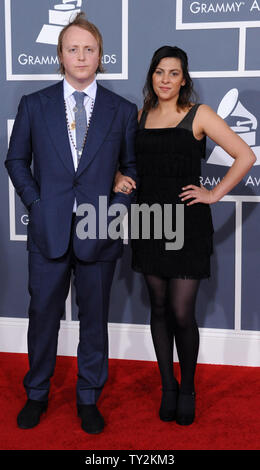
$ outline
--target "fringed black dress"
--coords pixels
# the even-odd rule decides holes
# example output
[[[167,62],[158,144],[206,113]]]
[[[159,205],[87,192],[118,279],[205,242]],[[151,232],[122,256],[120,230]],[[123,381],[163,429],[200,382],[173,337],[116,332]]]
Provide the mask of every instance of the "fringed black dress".
[[[179,195],[182,191],[183,186],[190,184],[200,186],[201,164],[201,159],[205,157],[206,137],[199,141],[193,135],[192,125],[197,110],[200,105],[198,104],[193,106],[183,119],[176,127],[170,128],[146,129],[145,124],[147,113],[142,114],[136,139],[137,170],[140,183],[137,194],[137,201],[139,205],[144,203],[149,205],[158,204],[162,205],[162,222],[164,218],[164,204],[172,204],[172,230],[176,229],[176,204],[184,204],[184,243],[182,248],[177,250],[166,250],[166,243],[170,241],[163,236],[160,240],[154,236],[153,225],[153,217],[151,214],[151,239],[142,239],[141,235],[142,225],[141,214],[139,226],[139,239],[132,239],[132,266],[135,271],[167,278],[200,279],[210,277],[210,257],[213,251],[212,236],[214,231],[212,221],[210,206],[201,202],[187,207],[187,201],[182,203]]]

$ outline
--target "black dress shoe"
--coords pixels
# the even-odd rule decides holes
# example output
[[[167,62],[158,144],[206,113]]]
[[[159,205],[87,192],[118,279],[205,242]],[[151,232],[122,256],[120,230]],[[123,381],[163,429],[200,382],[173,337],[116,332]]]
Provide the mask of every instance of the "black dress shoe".
[[[180,392],[177,405],[176,418],[176,422],[180,425],[188,425],[192,424],[195,418],[195,394],[194,392],[190,393],[182,393]]]
[[[178,397],[178,387],[175,388],[177,389],[171,390],[163,390],[162,395],[161,403],[159,412],[159,416],[162,421],[174,421],[176,418],[177,399]]]
[[[78,415],[82,420],[82,429],[86,432],[90,434],[97,434],[103,431],[104,425],[105,425],[104,420],[97,407],[95,404],[91,405],[79,405],[77,406],[78,410]]]
[[[46,411],[48,406],[48,402],[39,401],[28,399],[25,405],[18,415],[17,419],[17,423],[20,429],[29,429],[34,427],[39,424],[41,414],[45,412]]]

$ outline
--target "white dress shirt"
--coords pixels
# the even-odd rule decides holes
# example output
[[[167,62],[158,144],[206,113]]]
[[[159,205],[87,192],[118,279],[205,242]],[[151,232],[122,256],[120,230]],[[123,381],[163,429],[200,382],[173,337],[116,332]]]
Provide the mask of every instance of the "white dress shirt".
[[[67,112],[67,116],[70,128],[70,130],[73,140],[73,141],[76,146],[76,131],[70,126],[75,120],[75,114],[73,110],[76,104],[75,97],[74,99],[73,93],[78,90],[74,89],[68,82],[64,77],[64,99],[66,103]],[[86,110],[87,120],[88,125],[91,115],[91,110],[95,101],[97,89],[97,84],[96,79],[88,86],[83,91],[86,95],[84,99],[84,105]],[[68,132],[68,134],[74,167],[76,173],[78,163],[77,152],[74,147]],[[73,212],[76,212],[77,205],[75,200]]]

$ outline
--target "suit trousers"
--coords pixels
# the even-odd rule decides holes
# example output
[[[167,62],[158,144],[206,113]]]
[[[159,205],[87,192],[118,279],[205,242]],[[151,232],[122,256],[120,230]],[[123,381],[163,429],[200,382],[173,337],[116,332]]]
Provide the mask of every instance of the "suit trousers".
[[[48,399],[51,378],[55,368],[60,321],[65,311],[65,302],[69,291],[72,272],[74,275],[74,283],[78,308],[79,328],[79,341],[77,353],[78,366],[77,399],[77,404],[92,404],[96,403],[107,379],[108,371],[108,333],[107,329],[110,293],[116,262],[83,262],[76,258],[73,252],[73,236],[75,236],[75,222],[73,224],[69,249],[65,255],[57,259],[47,259],[39,252],[29,252],[29,291],[31,298],[29,308],[28,346],[29,370],[24,379],[24,385],[29,399],[44,401]]]

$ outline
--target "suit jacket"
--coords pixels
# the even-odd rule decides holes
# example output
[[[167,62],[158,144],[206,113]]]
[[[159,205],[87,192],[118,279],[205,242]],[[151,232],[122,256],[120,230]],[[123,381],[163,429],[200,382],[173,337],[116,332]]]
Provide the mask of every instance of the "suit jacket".
[[[14,186],[23,203],[29,210],[28,239],[28,249],[42,252],[45,257],[53,259],[63,256],[68,248],[70,237],[73,206],[76,197],[77,205],[90,204],[95,208],[97,237],[90,239],[81,239],[75,235],[73,240],[74,252],[79,259],[89,262],[115,260],[122,252],[122,240],[99,239],[99,196],[106,196],[109,208],[113,203],[123,203],[128,209],[135,194],[127,195],[120,193],[113,193],[113,180],[117,169],[134,179],[136,178],[134,142],[137,125],[137,109],[135,105],[98,84],[96,98],[86,143],[77,171],[74,169],[67,128],[63,91],[63,81],[54,85],[27,96],[23,96],[20,102],[11,137],[7,157],[5,164]],[[106,215],[103,210],[100,220],[102,224]]]

